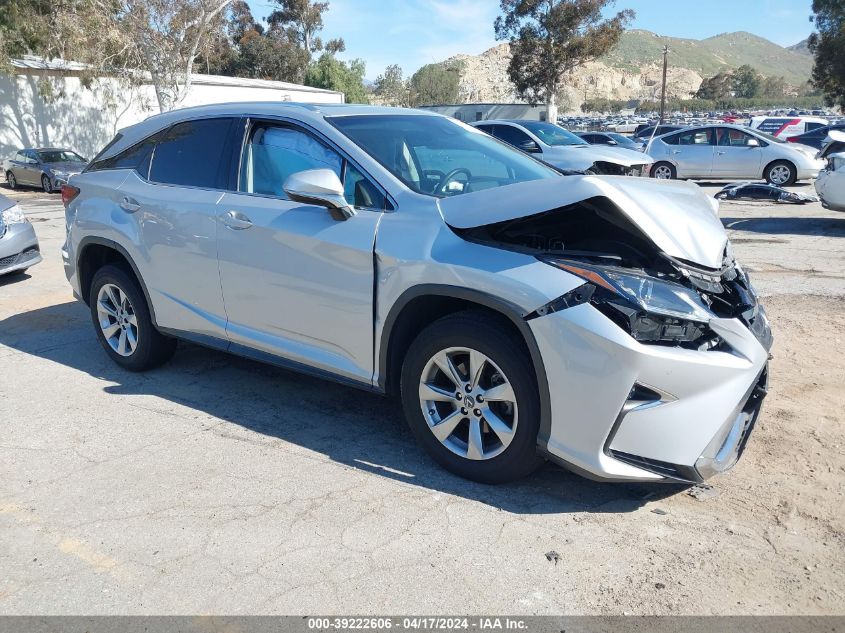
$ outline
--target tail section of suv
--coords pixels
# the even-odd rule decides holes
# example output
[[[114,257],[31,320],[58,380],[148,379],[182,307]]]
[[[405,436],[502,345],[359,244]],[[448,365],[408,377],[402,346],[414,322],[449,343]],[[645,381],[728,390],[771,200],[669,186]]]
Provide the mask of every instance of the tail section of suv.
[[[100,342],[111,359],[129,370],[148,370],[168,360],[179,338],[398,397],[415,438],[438,463],[461,476],[484,482],[507,481],[531,472],[545,457],[600,480],[699,481],[734,465],[745,446],[765,393],[770,332],[765,314],[706,196],[690,183],[589,175],[567,176],[468,125],[428,112],[372,107],[245,103],[208,106],[164,113],[125,130],[63,189],[68,229],[63,254],[67,276],[77,297],[87,304]]]

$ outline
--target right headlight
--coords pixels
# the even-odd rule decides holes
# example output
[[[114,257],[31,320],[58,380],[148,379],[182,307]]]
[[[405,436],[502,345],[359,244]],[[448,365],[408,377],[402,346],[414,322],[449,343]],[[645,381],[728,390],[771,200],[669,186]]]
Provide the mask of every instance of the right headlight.
[[[578,263],[553,259],[543,259],[548,263],[580,277],[596,288],[588,294],[590,303],[625,330],[637,341],[670,344],[685,344],[692,347],[713,346],[714,336],[707,324],[714,316],[695,291],[680,284],[624,269],[600,266],[589,266]]]

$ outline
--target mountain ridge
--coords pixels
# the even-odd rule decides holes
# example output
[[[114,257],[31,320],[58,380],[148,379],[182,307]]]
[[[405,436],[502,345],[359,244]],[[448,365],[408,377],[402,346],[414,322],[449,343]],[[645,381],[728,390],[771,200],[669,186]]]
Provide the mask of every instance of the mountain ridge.
[[[721,33],[701,40],[663,36],[641,29],[625,31],[614,50],[598,60],[579,67],[567,79],[561,93],[561,110],[577,111],[585,100],[600,98],[619,100],[658,100],[662,71],[662,52],[664,44],[670,47],[667,92],[670,98],[688,98],[697,91],[704,78],[748,64],[764,75],[784,77],[787,83],[797,88],[809,80],[813,61],[811,56],[782,47],[766,39],[748,32]],[[460,102],[519,102],[507,74],[510,52],[508,43],[501,43],[478,55],[457,54],[440,63],[460,67],[459,96]]]

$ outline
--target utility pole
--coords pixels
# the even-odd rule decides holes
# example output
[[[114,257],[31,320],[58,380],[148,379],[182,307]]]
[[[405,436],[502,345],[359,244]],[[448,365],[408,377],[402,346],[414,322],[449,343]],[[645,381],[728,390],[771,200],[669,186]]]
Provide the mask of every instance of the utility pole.
[[[668,58],[669,48],[667,44],[663,49],[663,62],[662,85],[659,124],[663,123],[665,112],[665,98],[666,94],[667,72]]]

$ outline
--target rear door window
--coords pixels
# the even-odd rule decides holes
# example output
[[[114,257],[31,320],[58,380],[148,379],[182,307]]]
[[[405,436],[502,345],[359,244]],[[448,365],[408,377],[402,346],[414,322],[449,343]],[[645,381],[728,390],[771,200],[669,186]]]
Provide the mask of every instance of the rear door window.
[[[164,133],[155,147],[149,172],[149,180],[158,183],[216,189],[223,189],[227,187],[231,156],[231,138],[230,131],[235,118],[217,118],[182,122],[175,125]]]

